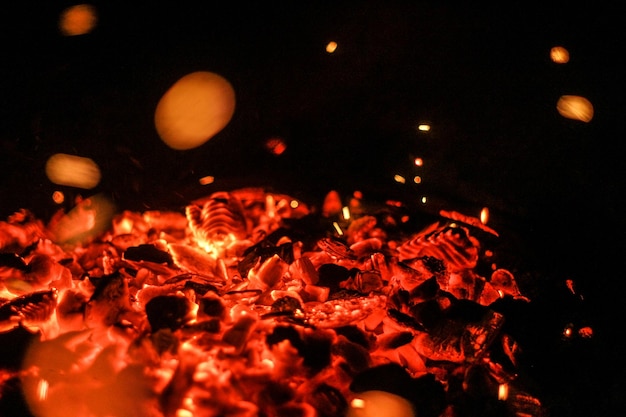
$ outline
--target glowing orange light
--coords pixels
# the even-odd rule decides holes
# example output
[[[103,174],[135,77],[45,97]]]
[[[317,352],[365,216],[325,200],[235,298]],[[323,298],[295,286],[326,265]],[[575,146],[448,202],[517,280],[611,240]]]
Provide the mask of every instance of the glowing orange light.
[[[423,166],[423,159],[419,157],[416,157],[414,160],[414,164],[417,166]]]
[[[277,137],[276,137],[268,139],[265,143],[265,146],[267,150],[271,153],[275,155],[281,155],[285,151],[287,147],[285,142],[281,138]]]
[[[594,111],[593,106],[590,101],[583,97],[574,95],[565,95],[560,97],[557,103],[557,110],[561,116],[571,119],[578,120],[585,122],[589,122],[593,119]]]
[[[61,204],[65,201],[65,197],[62,191],[54,191],[52,195],[52,200],[57,204]]]
[[[295,209],[299,207],[299,202],[296,200],[291,200],[289,204],[292,209]]]
[[[424,196],[421,198],[421,202],[424,204],[428,203],[427,202],[427,198],[428,197]]]
[[[399,183],[403,183],[402,184],[406,183],[406,179],[402,176],[398,174],[394,175],[394,180]]]
[[[69,186],[86,189],[94,188],[99,182],[101,178],[101,174],[99,168],[95,162],[91,159],[67,154],[59,153],[50,157],[46,164],[45,171],[50,181],[56,184]]]
[[[326,45],[326,52],[330,53],[334,53],[336,51],[337,47],[338,46],[336,42],[332,41]]]
[[[92,5],[86,4],[79,4],[67,8],[61,13],[59,21],[59,27],[63,35],[70,36],[82,35],[91,32],[97,23],[97,15],[96,10]]]
[[[350,211],[349,207],[345,206],[342,209],[342,213],[343,217],[345,220],[349,220],[350,218]]]
[[[489,210],[487,207],[483,207],[480,213],[480,220],[482,224],[486,224],[488,222],[489,218]]]
[[[195,148],[203,144],[219,132],[230,122],[235,110],[235,93],[231,84],[220,75],[211,72],[199,71],[184,76],[174,83],[170,88],[161,98],[156,107],[154,118],[155,127],[161,139],[170,147],[177,150],[185,150]]]
[[[508,397],[508,384],[499,384],[498,389],[498,399],[503,401],[507,399]]]
[[[358,397],[354,398],[351,402],[346,417],[415,417],[415,413],[413,407],[409,401],[401,396],[384,391],[373,390],[360,393]]]
[[[199,183],[202,185],[206,185],[211,184],[214,182],[215,178],[212,176],[205,176],[199,179]]]
[[[332,224],[338,234],[341,236],[345,233],[343,231],[337,222],[333,222]]]
[[[417,184],[421,183],[422,180],[420,176],[415,176],[413,180],[413,182]]]
[[[569,62],[569,53],[567,49],[561,46],[556,46],[550,49],[550,57],[553,62],[560,64],[564,64],[568,62]]]

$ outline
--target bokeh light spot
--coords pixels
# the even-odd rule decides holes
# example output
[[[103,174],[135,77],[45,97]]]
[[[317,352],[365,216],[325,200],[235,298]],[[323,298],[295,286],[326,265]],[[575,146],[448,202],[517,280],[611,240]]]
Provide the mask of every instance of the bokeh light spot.
[[[332,41],[326,45],[326,52],[330,53],[334,53],[336,50],[338,46],[336,42]]]
[[[265,146],[268,151],[273,154],[277,156],[281,155],[285,151],[287,147],[286,144],[282,138],[278,137],[272,137],[265,142]]]
[[[79,4],[67,8],[62,11],[59,21],[59,27],[63,35],[68,36],[73,36],[82,35],[91,32],[97,23],[97,14],[96,10],[92,5],[86,4]]]
[[[556,46],[550,49],[550,56],[551,60],[555,63],[562,64],[569,62],[569,53],[567,49],[561,46]]]
[[[91,159],[67,154],[59,153],[50,157],[46,163],[45,172],[50,181],[56,184],[69,186],[86,189],[94,188],[100,182],[101,176],[100,170],[97,164]]]
[[[175,82],[161,98],[156,108],[154,120],[156,129],[161,139],[170,147],[177,150],[186,150],[198,147],[210,139],[219,132],[230,122],[235,110],[235,92],[229,81],[214,72],[199,71],[186,75]]]
[[[578,120],[585,122],[589,122],[593,119],[594,111],[593,106],[590,101],[583,97],[574,95],[565,95],[560,97],[557,103],[557,110],[561,116],[571,119]]]

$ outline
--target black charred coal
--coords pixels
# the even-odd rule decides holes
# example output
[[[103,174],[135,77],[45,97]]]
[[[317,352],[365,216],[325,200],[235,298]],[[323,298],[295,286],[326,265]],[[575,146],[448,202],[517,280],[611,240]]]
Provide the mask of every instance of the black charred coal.
[[[124,254],[124,259],[134,261],[146,261],[161,264],[172,264],[173,262],[172,256],[168,252],[158,249],[155,245],[149,244],[143,244],[136,246],[127,248]]]
[[[330,293],[336,292],[340,290],[340,283],[348,279],[351,275],[351,271],[343,266],[330,263],[321,265],[318,270],[319,280],[317,285],[330,288]]]
[[[369,351],[361,345],[350,341],[344,337],[340,336],[334,344],[332,348],[333,354],[343,359],[344,363],[343,369],[348,372],[351,376],[363,371],[371,366]]]
[[[199,302],[199,307],[198,312],[206,315],[210,317],[215,317],[219,318],[224,316],[226,309],[223,303],[219,297],[215,296],[209,296],[207,297],[202,297],[198,300]]]
[[[291,315],[303,309],[301,302],[297,298],[289,296],[283,296],[272,303],[271,308],[272,313],[279,313],[284,314]]]
[[[247,249],[244,253],[243,259],[238,264],[238,271],[243,276],[247,276],[248,272],[257,264],[261,264],[266,260],[276,255],[277,255],[284,261],[289,264],[293,263],[295,259],[293,252],[293,244],[290,242],[285,243],[278,246],[267,238]]]
[[[371,343],[366,334],[363,330],[358,327],[354,325],[349,325],[340,327],[334,329],[338,336],[339,335],[343,336],[352,342],[360,345],[367,349],[371,349]]]
[[[147,302],[145,307],[147,318],[153,332],[163,329],[169,329],[174,331],[179,329],[190,321],[191,306],[187,298],[181,296],[169,295],[160,295],[151,299]]]
[[[308,399],[309,403],[316,409],[319,417],[344,417],[347,411],[348,404],[341,392],[336,388],[323,382],[315,388],[311,393]]]
[[[4,267],[21,270],[21,271],[25,272],[28,270],[28,266],[22,257],[17,254],[13,253],[0,253],[0,267]]]

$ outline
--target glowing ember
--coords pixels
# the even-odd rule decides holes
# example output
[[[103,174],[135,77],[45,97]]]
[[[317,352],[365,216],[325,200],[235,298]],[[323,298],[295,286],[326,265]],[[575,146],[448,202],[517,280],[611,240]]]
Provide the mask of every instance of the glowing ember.
[[[541,415],[541,401],[516,386],[520,351],[504,320],[511,309],[529,306],[530,300],[523,296],[512,273],[501,267],[481,269],[481,264],[495,265],[493,250],[484,243],[498,235],[477,219],[454,212],[443,212],[440,220],[417,233],[399,227],[407,222],[402,203],[370,211],[354,201],[347,216],[337,192],[331,192],[319,212],[289,196],[251,189],[218,192],[190,204],[179,212],[119,212],[101,234],[81,234],[81,239],[71,239],[60,233],[63,216],[46,225],[23,211],[0,223],[0,338],[23,347],[23,359],[3,366],[0,376],[0,398],[8,396],[17,383],[28,403],[29,412],[36,417],[147,416],[151,417],[289,415],[322,416],[411,416],[468,415],[467,404],[504,405],[527,415]],[[93,227],[92,205],[79,205],[71,223],[79,232]],[[593,331],[567,326],[562,337],[590,337]],[[487,397],[475,398],[476,393],[493,392]]]

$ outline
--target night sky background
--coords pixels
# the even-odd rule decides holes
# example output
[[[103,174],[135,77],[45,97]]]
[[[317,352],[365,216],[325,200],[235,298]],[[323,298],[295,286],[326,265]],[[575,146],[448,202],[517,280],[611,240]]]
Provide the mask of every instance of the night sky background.
[[[364,1],[308,2],[155,2],[148,7],[137,2],[94,1],[99,20],[94,31],[83,36],[61,36],[57,16],[72,2],[22,1],[0,14],[0,220],[22,207],[47,220],[59,207],[50,200],[53,190],[62,189],[71,205],[73,197],[101,193],[123,210],[180,209],[190,200],[224,189],[258,185],[317,205],[332,188],[346,198],[358,188],[369,201],[402,200],[418,214],[445,208],[477,215],[482,206],[490,207],[493,227],[513,243],[531,270],[541,271],[542,284],[550,288],[569,278],[577,280],[586,297],[585,320],[593,322],[597,337],[583,346],[570,346],[546,366],[563,377],[546,394],[565,415],[624,415],[622,393],[625,388],[620,338],[613,325],[623,326],[624,254],[623,186],[624,182],[625,44],[626,17],[617,7],[597,2],[579,6],[558,2],[512,2],[480,6],[476,2]],[[193,71],[214,71],[230,81],[238,98],[235,113],[227,127],[197,149],[176,152],[159,140],[153,121],[154,110],[162,94],[179,78]],[[93,158],[103,173],[97,189],[83,190],[51,184],[43,171],[48,157],[60,152]],[[563,118],[556,112],[557,99],[564,94],[582,95],[594,103],[594,119],[589,123]],[[550,47],[561,45],[570,51],[570,63],[558,65],[549,60]],[[279,157],[268,152],[263,143],[276,135],[284,140],[288,149]],[[215,183],[203,187],[197,181],[205,175],[215,176]],[[335,54],[324,51],[329,40],[339,43]],[[433,125],[429,133],[416,130],[421,121]],[[410,179],[405,185],[393,181],[394,173]],[[425,159],[423,168],[411,164],[416,155]],[[428,208],[419,205],[424,194],[433,202]],[[420,185],[409,182],[416,174],[422,177]]]

